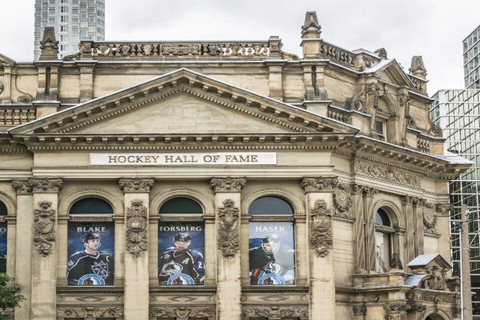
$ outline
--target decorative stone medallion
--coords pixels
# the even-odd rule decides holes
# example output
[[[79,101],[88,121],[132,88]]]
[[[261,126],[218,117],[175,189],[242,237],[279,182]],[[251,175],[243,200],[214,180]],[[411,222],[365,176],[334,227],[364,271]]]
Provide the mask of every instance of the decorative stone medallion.
[[[335,207],[335,212],[337,216],[348,217],[349,217],[349,211],[352,204],[351,194],[351,190],[349,186],[344,184],[338,184],[334,191],[333,195],[333,199]]]
[[[148,246],[147,239],[147,208],[143,204],[143,200],[133,200],[131,203],[131,207],[127,207],[127,223],[126,221],[127,229],[126,239],[127,245],[127,250],[136,258],[141,257],[146,250]]]

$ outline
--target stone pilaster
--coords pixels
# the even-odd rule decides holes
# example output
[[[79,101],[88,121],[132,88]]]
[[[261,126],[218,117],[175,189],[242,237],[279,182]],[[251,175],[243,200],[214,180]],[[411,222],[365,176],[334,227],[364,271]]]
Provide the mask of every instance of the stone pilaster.
[[[362,186],[358,185],[352,185],[352,193],[353,199],[352,204],[352,208],[354,215],[354,222],[355,244],[355,273],[365,273],[366,269],[366,263],[365,259],[366,255],[365,250],[365,231],[364,227],[365,223],[364,208],[364,201],[362,189]]]
[[[33,243],[32,248],[31,309],[31,318],[42,320],[55,320],[57,317],[56,313],[57,257],[57,225],[58,203],[58,193],[64,185],[61,179],[46,179],[32,179],[28,181],[33,193]]]
[[[416,256],[424,254],[424,223],[423,219],[424,215],[423,211],[425,203],[424,199],[417,198],[413,198],[413,207],[416,227],[415,225],[416,232],[415,239]]]
[[[266,63],[268,67],[269,73],[269,81],[270,97],[278,100],[283,101],[283,67],[287,61],[281,60],[267,60]]]
[[[365,227],[365,239],[366,265],[366,269],[371,272],[376,272],[376,266],[375,233],[375,214],[373,204],[374,206],[374,196],[378,193],[377,189],[369,187],[363,187],[364,197],[364,205]]]
[[[124,298],[125,303],[124,308],[125,319],[149,319],[149,265],[148,242],[148,231],[149,225],[148,221],[149,209],[149,193],[154,184],[154,179],[127,178],[129,179],[120,179],[119,184],[124,193],[125,213],[125,246],[122,251],[124,252],[125,280],[124,285],[125,289]]]
[[[93,74],[95,65],[96,65],[96,61],[90,61],[86,62],[76,62],[80,70],[80,101],[83,102],[93,99],[93,85],[94,78]]]
[[[12,67],[10,66],[2,66],[4,67],[2,83],[0,85],[0,103],[10,103],[12,102],[11,97],[11,92],[12,72]]]
[[[32,188],[26,180],[24,181],[13,181],[12,186],[17,192],[16,202],[17,204],[17,214],[16,237],[18,244],[15,249],[15,254],[16,260],[14,277],[16,285],[19,287],[19,294],[23,295],[27,300],[20,302],[20,308],[15,308],[15,319],[30,319],[31,303],[31,290],[32,268],[32,255],[33,233],[33,224],[34,220],[32,216],[33,201]]]
[[[247,181],[242,178],[215,178],[211,180],[210,187],[214,190],[215,196],[216,225],[217,233],[217,320],[237,319],[241,319],[242,315],[241,294],[241,259],[240,255],[241,197],[241,192],[242,188]]]
[[[313,178],[304,178],[300,186],[305,190],[308,215],[310,270],[310,318],[313,319],[321,315],[321,319],[332,320],[336,319],[335,312],[335,287],[334,264],[333,239],[333,224],[332,220],[333,210],[333,192],[337,184],[337,178],[333,177],[317,177]]]
[[[402,204],[403,214],[406,218],[405,238],[406,258],[405,264],[413,260],[416,256],[414,241],[415,235],[415,225],[416,227],[414,216],[412,200],[412,197],[408,196],[404,196],[402,199]]]

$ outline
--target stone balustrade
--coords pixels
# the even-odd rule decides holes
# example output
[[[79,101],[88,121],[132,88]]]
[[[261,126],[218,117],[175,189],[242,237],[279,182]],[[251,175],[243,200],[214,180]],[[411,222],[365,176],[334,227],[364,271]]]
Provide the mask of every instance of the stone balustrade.
[[[432,152],[432,143],[426,139],[425,139],[420,136],[417,139],[417,149],[422,152],[429,154],[433,153]]]
[[[0,106],[0,126],[11,126],[23,124],[32,121],[36,119],[36,115],[35,108],[31,107],[15,106]]]

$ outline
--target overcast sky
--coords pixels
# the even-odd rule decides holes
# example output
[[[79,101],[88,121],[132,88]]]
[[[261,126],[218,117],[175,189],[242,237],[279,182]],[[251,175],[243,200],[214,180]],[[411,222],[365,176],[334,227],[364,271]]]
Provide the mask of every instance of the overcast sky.
[[[285,51],[300,54],[300,27],[303,23],[305,11],[316,11],[322,28],[322,37],[329,42],[350,50],[364,48],[373,51],[383,46],[387,51],[389,58],[395,58],[408,71],[412,55],[422,55],[428,72],[430,96],[442,88],[464,88],[463,71],[462,40],[480,24],[480,0],[337,0],[333,1],[317,0],[193,0],[175,1],[153,0],[106,0],[106,40],[267,40],[271,34],[282,37]],[[34,0],[0,0],[0,52],[17,61],[31,61],[33,57],[34,27]]]

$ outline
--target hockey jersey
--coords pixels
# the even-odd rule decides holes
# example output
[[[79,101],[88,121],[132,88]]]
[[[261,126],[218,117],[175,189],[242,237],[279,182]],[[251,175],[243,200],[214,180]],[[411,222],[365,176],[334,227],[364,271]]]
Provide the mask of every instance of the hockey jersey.
[[[106,252],[99,252],[95,255],[90,255],[83,251],[79,251],[70,256],[68,263],[68,274],[67,276],[69,285],[93,285],[98,284],[99,280],[103,279],[105,285],[114,285],[114,261],[112,256]]]
[[[170,248],[165,252],[163,253],[159,260],[159,280],[160,284],[203,284],[205,274],[204,257],[200,252],[193,250],[180,251],[175,248]],[[194,283],[186,283],[182,282],[182,274],[187,276],[186,278],[191,278]],[[177,279],[173,283],[171,279]]]

